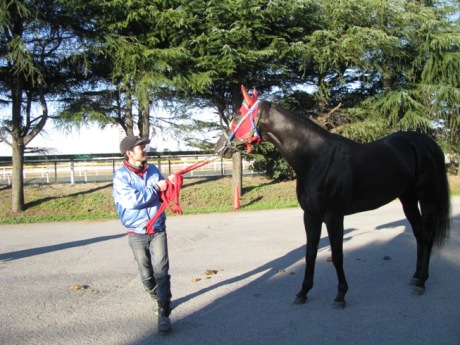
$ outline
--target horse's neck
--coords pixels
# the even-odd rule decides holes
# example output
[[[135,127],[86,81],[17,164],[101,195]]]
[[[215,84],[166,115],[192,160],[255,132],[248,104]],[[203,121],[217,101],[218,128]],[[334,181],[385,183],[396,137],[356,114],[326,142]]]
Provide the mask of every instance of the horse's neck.
[[[262,120],[260,125],[262,138],[271,143],[279,150],[281,154],[296,172],[307,169],[314,164],[316,159],[320,157],[324,148],[331,143],[332,135],[324,129],[310,120],[299,117],[289,112],[282,112],[273,106],[269,111],[269,116]]]

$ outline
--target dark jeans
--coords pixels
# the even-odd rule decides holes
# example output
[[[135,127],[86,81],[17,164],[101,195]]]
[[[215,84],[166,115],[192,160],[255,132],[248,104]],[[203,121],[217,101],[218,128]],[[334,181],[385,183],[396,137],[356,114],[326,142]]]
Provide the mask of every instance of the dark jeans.
[[[139,234],[129,235],[129,242],[139,269],[142,282],[145,289],[149,294],[153,294],[156,286],[157,298],[158,302],[170,302],[171,298],[171,293],[169,269],[169,262],[166,230],[150,235]]]

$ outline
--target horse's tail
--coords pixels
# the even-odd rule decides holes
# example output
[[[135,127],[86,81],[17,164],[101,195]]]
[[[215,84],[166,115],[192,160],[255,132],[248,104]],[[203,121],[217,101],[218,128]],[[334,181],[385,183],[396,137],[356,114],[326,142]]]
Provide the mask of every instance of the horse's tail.
[[[434,224],[435,228],[435,232],[434,243],[438,248],[442,247],[449,235],[451,223],[451,213],[450,192],[448,179],[444,163],[444,155],[443,153],[442,162],[442,169],[439,169],[438,177],[438,181],[437,188],[438,188],[437,199],[435,203],[435,222]]]

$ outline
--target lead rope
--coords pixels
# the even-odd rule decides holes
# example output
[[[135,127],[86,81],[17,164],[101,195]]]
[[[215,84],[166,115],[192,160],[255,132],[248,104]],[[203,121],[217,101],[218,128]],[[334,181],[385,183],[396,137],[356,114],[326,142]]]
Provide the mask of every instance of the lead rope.
[[[209,159],[195,163],[182,170],[173,174],[175,178],[175,184],[168,178],[166,180],[167,186],[166,190],[160,192],[160,199],[162,200],[162,204],[155,214],[146,224],[147,233],[154,233],[153,225],[158,218],[166,208],[172,213],[184,214],[180,206],[179,200],[180,194],[180,190],[183,183],[183,175],[186,173],[201,167],[221,157],[217,155]]]

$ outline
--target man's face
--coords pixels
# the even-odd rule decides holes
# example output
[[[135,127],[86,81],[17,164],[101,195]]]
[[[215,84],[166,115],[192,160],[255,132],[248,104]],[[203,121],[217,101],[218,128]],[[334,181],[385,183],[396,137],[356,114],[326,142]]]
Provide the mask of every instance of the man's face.
[[[146,145],[142,144],[143,145],[138,145],[128,151],[128,155],[130,159],[130,161],[135,162],[145,162],[147,159]]]

